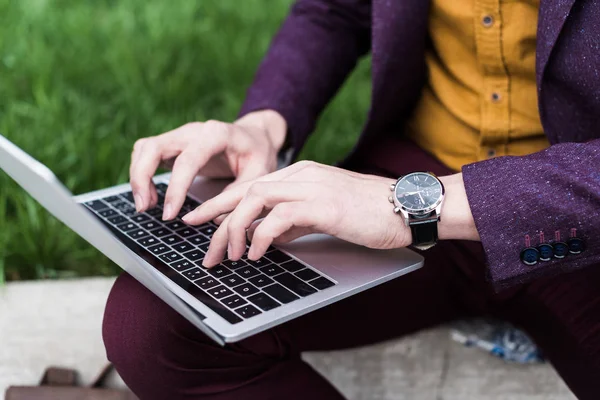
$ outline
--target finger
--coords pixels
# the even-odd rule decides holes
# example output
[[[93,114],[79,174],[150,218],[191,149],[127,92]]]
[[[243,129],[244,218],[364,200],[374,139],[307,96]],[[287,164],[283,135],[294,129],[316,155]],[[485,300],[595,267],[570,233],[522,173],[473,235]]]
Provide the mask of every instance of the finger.
[[[178,154],[179,148],[173,146],[165,140],[165,136],[160,136],[144,140],[138,146],[139,140],[136,144],[130,168],[130,182],[133,194],[136,201],[136,208],[140,211],[144,211],[149,205],[154,188],[151,184],[152,178],[156,171],[161,160],[174,152]]]
[[[144,209],[146,205],[146,198],[147,193],[143,189],[143,184],[141,189],[139,186],[134,180],[130,178],[132,191],[134,198],[135,205],[138,212]],[[144,138],[136,141],[134,144],[131,156],[130,169],[130,177],[134,176],[134,168],[137,164],[141,154],[145,142],[150,139]],[[149,190],[150,194],[151,195],[152,190]]]
[[[210,245],[204,258],[202,264],[205,268],[210,268],[218,264],[223,260],[225,253],[227,249],[228,242],[227,237],[227,227],[230,217],[228,216],[221,225],[214,233],[211,239]]]
[[[215,218],[213,221],[216,225],[221,225],[225,219],[229,214],[228,212],[227,214],[223,214]]]
[[[303,227],[293,227],[278,237],[274,239],[273,243],[278,244],[283,244],[288,243],[298,238],[311,234],[315,232],[313,228]],[[262,221],[263,220],[258,220],[253,223],[251,227],[247,231],[247,236],[249,241],[251,242],[255,231]]]
[[[275,239],[283,235],[294,227],[303,228],[314,228],[317,222],[314,209],[318,206],[311,202],[289,202],[276,205],[269,214],[254,230],[250,249],[247,257],[252,260],[257,260],[263,256]]]
[[[192,132],[192,140],[194,145],[188,145],[185,151],[180,154],[175,161],[173,166],[173,170],[165,198],[165,203],[163,215],[163,220],[167,220],[175,218],[185,200],[186,195],[195,177],[200,169],[215,155],[223,152],[226,148],[230,137],[230,133],[225,124],[216,123],[210,124],[207,122],[203,127],[202,132]]]
[[[246,238],[246,231],[252,224],[255,220],[259,218],[265,209],[272,209],[279,203],[295,201],[307,200],[313,197],[318,191],[318,186],[311,183],[302,183],[281,181],[279,182],[257,182],[253,183],[246,195],[230,215],[228,226],[228,240],[229,244],[228,253],[228,257],[232,260],[237,261],[243,254],[245,250]]]
[[[210,146],[205,148],[189,147],[176,158],[167,191],[165,195],[165,201],[163,213],[163,220],[169,220],[175,218],[185,200],[188,191],[199,169],[213,156],[214,152],[222,151],[222,147],[214,146]]]
[[[257,180],[240,183],[237,185],[206,201],[201,205],[186,215],[182,219],[187,223],[193,225],[198,225],[207,222],[221,215],[230,213],[239,203],[254,182],[268,182],[281,181],[294,175],[306,168],[309,164],[301,162],[264,176]]]
[[[157,205],[158,201],[158,194],[155,187],[154,182],[151,181],[150,188],[150,201],[148,205],[147,203],[147,209],[153,208]]]

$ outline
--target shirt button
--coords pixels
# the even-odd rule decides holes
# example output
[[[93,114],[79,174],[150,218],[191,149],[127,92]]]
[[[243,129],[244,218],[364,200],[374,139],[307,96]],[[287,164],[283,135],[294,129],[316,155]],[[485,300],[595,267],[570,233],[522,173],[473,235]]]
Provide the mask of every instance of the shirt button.
[[[501,97],[500,93],[496,92],[495,92],[491,94],[491,98],[492,102],[496,103],[500,102],[501,98]]]
[[[493,26],[494,22],[494,18],[490,15],[484,15],[482,19],[482,24],[485,28],[489,28]]]
[[[487,152],[487,156],[490,158],[491,158],[495,157],[497,153],[495,149],[493,148],[489,148]]]

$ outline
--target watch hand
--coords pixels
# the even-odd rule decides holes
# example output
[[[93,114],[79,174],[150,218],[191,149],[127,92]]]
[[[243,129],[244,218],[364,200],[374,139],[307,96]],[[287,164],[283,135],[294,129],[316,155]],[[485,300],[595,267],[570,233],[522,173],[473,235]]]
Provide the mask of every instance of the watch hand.
[[[422,203],[424,204],[425,202],[421,194],[421,192],[417,192]]]

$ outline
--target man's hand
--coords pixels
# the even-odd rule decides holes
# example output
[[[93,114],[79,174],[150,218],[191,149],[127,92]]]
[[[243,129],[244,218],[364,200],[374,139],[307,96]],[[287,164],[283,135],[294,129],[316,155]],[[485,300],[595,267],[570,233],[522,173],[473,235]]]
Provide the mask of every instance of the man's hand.
[[[130,181],[137,210],[141,212],[156,205],[157,195],[152,178],[160,164],[173,170],[165,200],[163,219],[168,220],[176,216],[196,175],[219,178],[236,177],[236,183],[252,180],[274,171],[277,166],[277,155],[284,142],[287,128],[284,120],[276,111],[266,110],[249,114],[231,124],[217,121],[197,122],[187,124],[172,131],[153,137],[138,140],[134,147],[130,169]]]
[[[325,233],[367,247],[381,249],[405,247],[412,243],[411,233],[401,217],[393,212],[393,206],[388,201],[389,189],[392,179],[357,173],[308,161],[303,161],[255,180],[241,184],[213,198],[182,218],[186,223],[194,225],[201,224],[224,214],[229,214],[214,234],[208,251],[203,262],[204,267],[211,267],[221,262],[227,250],[227,257],[232,260],[239,260],[246,250],[247,233],[251,238],[251,245],[248,255],[249,259],[256,260],[263,256],[272,242],[284,243],[311,233]],[[461,173],[441,178],[446,187],[446,200],[443,206],[439,232],[441,239],[458,239],[475,240],[479,239],[469,207]]]
[[[252,238],[252,243],[248,257],[254,260],[262,256],[272,242],[287,242],[304,235],[316,232],[326,233],[354,243],[373,248],[386,249],[408,246],[411,242],[411,234],[399,215],[393,214],[393,206],[387,201],[391,179],[357,173],[308,161],[303,161],[253,181],[242,184],[209,200],[182,218],[188,224],[201,224],[224,214],[229,214],[213,236],[204,264],[207,268],[217,264],[223,259],[226,249],[231,260],[238,260],[246,250],[246,229]]]

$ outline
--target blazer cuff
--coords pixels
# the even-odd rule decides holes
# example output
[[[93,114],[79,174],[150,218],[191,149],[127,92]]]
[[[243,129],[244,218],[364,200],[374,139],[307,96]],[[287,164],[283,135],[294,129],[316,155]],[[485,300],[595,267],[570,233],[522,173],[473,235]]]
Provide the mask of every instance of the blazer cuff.
[[[600,263],[600,252],[593,238],[600,230],[593,221],[598,214],[598,200],[600,196],[599,180],[587,175],[595,173],[598,152],[591,146],[580,143],[553,145],[544,151],[523,157],[506,156],[467,165],[462,168],[466,192],[474,220],[485,252],[488,278],[495,288],[499,290],[539,278],[579,269],[594,263]],[[576,228],[578,237],[583,239],[588,249],[577,255],[571,254],[562,259],[553,258],[549,261],[540,261],[533,265],[527,265],[520,260],[521,251],[526,247],[525,238],[528,234],[534,247],[540,244],[540,232],[544,233],[546,243],[553,241],[556,231],[560,231],[561,241],[566,242],[571,228]]]

